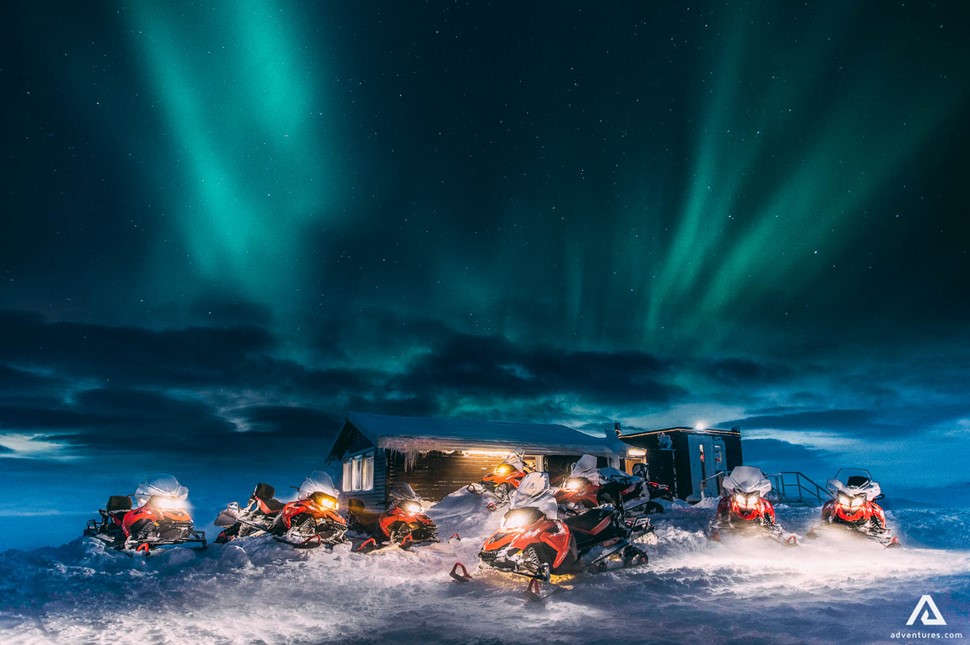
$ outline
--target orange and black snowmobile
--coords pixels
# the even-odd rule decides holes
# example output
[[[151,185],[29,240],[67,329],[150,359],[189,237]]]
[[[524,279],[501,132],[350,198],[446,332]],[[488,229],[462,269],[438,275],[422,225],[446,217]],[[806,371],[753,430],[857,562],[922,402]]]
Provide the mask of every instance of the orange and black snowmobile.
[[[868,470],[855,468],[839,470],[835,477],[827,481],[827,488],[833,497],[823,505],[821,514],[822,526],[840,527],[874,540],[887,547],[899,547],[899,540],[888,527],[884,510],[875,502],[883,498],[880,485],[873,480]],[[813,530],[809,533],[809,537],[816,537],[817,533]]]
[[[217,526],[225,527],[216,538],[215,543],[226,543],[234,539],[262,534],[270,530],[285,504],[275,498],[275,490],[271,485],[264,483],[258,483],[250,497],[246,506],[242,508],[235,502],[231,502],[220,514],[213,523]]]
[[[367,551],[389,542],[405,550],[418,543],[433,542],[439,541],[438,530],[434,522],[424,511],[421,499],[407,483],[399,483],[394,485],[389,495],[390,503],[387,509],[379,515],[367,514],[359,500],[350,500],[350,515],[348,523],[352,529],[368,534],[369,538],[358,547],[357,551]]]
[[[522,456],[517,453],[512,453],[507,457],[491,472],[486,474],[479,484],[470,484],[467,489],[476,494],[487,495],[490,499],[487,507],[493,511],[499,506],[506,505],[512,492],[517,489],[522,480],[531,470],[524,460]]]
[[[120,550],[135,551],[147,553],[156,548],[184,544],[198,545],[198,548],[205,548],[207,544],[204,532],[195,530],[187,505],[188,488],[181,486],[172,475],[154,475],[146,479],[136,490],[132,496],[110,496],[105,509],[99,509],[100,520],[90,520],[83,534],[103,541]],[[138,505],[133,509],[132,497],[134,497]]]
[[[346,541],[344,535],[348,528],[346,521],[339,513],[338,493],[329,474],[321,471],[314,471],[300,486],[297,500],[284,505],[275,518],[269,530],[278,540],[292,545],[298,548],[312,548],[320,546],[332,546]]]
[[[554,575],[608,570],[613,565],[625,567],[647,564],[648,554],[629,541],[630,531],[623,522],[619,509],[612,506],[591,509],[580,515],[559,519],[557,502],[550,489],[546,473],[529,473],[512,496],[510,509],[503,518],[501,527],[486,540],[479,554],[482,564],[498,570],[546,582]],[[462,563],[456,563],[450,575],[457,580],[471,579]],[[536,586],[530,582],[530,592],[535,592]]]

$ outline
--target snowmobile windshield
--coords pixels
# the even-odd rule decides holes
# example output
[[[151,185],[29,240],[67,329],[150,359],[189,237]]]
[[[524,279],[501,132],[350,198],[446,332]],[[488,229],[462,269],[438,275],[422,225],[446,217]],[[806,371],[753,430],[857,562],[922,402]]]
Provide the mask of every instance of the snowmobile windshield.
[[[539,472],[534,472],[526,475],[521,481],[519,486],[510,497],[510,509],[516,509],[530,507],[538,508],[545,516],[554,519],[558,518],[558,504],[552,491],[549,486],[547,473]]]
[[[760,495],[766,495],[771,489],[771,484],[760,468],[749,466],[739,466],[734,468],[729,476],[725,478],[723,485],[724,489],[733,493],[742,493],[746,495],[750,495],[756,493]]]
[[[137,488],[134,494],[136,501],[139,506],[144,505],[153,496],[161,496],[181,500],[185,500],[188,496],[188,489],[180,484],[174,476],[166,474],[155,474],[147,477]]]
[[[600,473],[597,469],[597,460],[595,456],[586,454],[582,456],[571,468],[571,477],[582,477],[597,485],[601,483]]]
[[[611,481],[623,483],[628,483],[642,479],[641,477],[635,474],[630,474],[613,467],[598,468],[599,475],[601,479],[605,481]]]
[[[835,477],[827,482],[827,488],[837,497],[841,494],[851,497],[864,496],[868,500],[874,500],[882,492],[879,484],[873,481],[871,475],[868,470],[859,468],[846,468],[838,471]]]
[[[331,477],[328,473],[321,471],[313,471],[304,481],[300,486],[298,494],[299,499],[305,499],[315,492],[323,492],[337,499],[339,494],[334,485]]]
[[[397,502],[408,500],[420,501],[421,497],[417,494],[409,484],[404,482],[398,482],[393,485],[389,493],[389,496],[392,501]]]
[[[502,529],[507,530],[515,530],[527,527],[544,518],[544,515],[541,510],[535,507],[526,507],[512,510],[505,513],[502,522]]]

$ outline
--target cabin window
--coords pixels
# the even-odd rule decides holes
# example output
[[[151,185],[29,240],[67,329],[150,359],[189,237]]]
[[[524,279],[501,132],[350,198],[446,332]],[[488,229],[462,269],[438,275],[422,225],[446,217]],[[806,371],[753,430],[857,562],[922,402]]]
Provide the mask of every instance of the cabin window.
[[[355,491],[366,491],[373,490],[374,486],[374,457],[373,453],[368,453],[355,456],[343,462],[342,490],[346,492]]]

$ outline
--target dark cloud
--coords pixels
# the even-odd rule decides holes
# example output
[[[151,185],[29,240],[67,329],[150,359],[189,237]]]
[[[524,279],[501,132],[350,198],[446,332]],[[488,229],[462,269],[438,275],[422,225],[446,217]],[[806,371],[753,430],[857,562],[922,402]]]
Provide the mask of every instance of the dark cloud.
[[[478,337],[453,332],[441,325],[417,319],[411,327],[428,347],[408,360],[390,361],[388,371],[352,366],[315,369],[293,360],[275,357],[276,344],[271,333],[259,327],[195,327],[171,331],[47,321],[39,316],[6,312],[1,317],[0,360],[11,362],[0,370],[7,402],[0,406],[0,427],[9,431],[35,431],[84,455],[129,453],[198,455],[213,451],[238,454],[253,448],[257,454],[268,445],[295,447],[303,440],[324,440],[338,430],[347,411],[358,410],[407,415],[453,415],[459,408],[463,414],[510,419],[573,419],[580,425],[590,420],[571,411],[578,402],[602,407],[666,402],[685,395],[685,389],[670,384],[676,366],[649,354],[634,352],[558,351],[548,347],[528,347],[494,336]],[[405,322],[395,326],[379,316],[369,334],[384,336],[384,343],[413,347]],[[44,376],[20,368],[23,364]]]
[[[13,396],[35,394],[41,392],[47,392],[61,388],[66,384],[62,380],[36,374],[23,370],[0,364],[0,397],[8,398]]]
[[[756,463],[763,460],[767,460],[775,462],[779,461],[802,462],[817,462],[825,459],[832,454],[825,450],[810,448],[803,445],[783,440],[768,438],[743,439],[743,448],[745,460],[751,463]]]
[[[379,377],[369,370],[340,368],[312,369],[292,360],[272,357],[276,344],[271,333],[261,327],[197,327],[158,331],[140,328],[46,321],[38,315],[0,311],[0,361],[32,367],[57,374],[57,378],[41,378],[6,365],[0,379],[16,383],[22,391],[44,392],[52,385],[84,382],[90,379],[125,387],[196,389],[205,388],[259,388],[268,394],[335,397],[340,393],[370,390]]]
[[[0,429],[11,431],[20,431],[81,428],[96,425],[99,420],[90,416],[67,407],[62,402],[55,400],[37,401],[32,405],[6,405],[0,406]]]
[[[721,422],[720,426],[728,426],[741,425],[746,428],[757,429],[797,429],[801,430],[837,427],[852,427],[869,424],[873,414],[870,410],[854,409],[843,410],[795,411],[782,414],[755,416]]]
[[[670,384],[673,365],[649,354],[630,351],[620,352],[558,351],[544,346],[530,347],[517,345],[502,338],[453,334],[410,365],[406,374],[395,380],[395,385],[404,392],[435,391],[482,396],[501,396],[513,399],[539,397],[552,394],[572,395],[606,404],[639,402],[650,403],[667,402],[686,393],[681,387]]]
[[[68,410],[61,411],[73,416],[78,422],[73,427],[61,426],[66,431],[49,435],[49,439],[75,447],[86,455],[112,453],[140,452],[145,454],[162,453],[192,453],[208,450],[221,445],[235,433],[235,426],[220,416],[214,409],[199,400],[181,399],[158,392],[121,389],[94,389],[78,392]]]
[[[731,387],[769,383],[776,383],[791,378],[795,371],[789,366],[770,365],[747,358],[733,357],[708,361],[701,361],[697,368],[699,373],[714,381]]]
[[[262,405],[233,410],[233,415],[239,417],[244,423],[246,431],[275,435],[284,435],[295,438],[306,436],[318,437],[330,433],[336,434],[346,414],[311,408],[276,405]]]
[[[281,461],[289,451],[298,450],[301,442],[311,441],[316,451],[339,431],[342,415],[313,408],[293,406],[250,406],[225,412],[201,399],[153,391],[103,388],[81,391],[58,409],[0,409],[0,419],[21,431],[43,431],[44,439],[67,446],[72,454],[91,456],[137,454],[144,458],[153,455],[179,455],[198,460],[244,457],[248,460],[267,458],[266,450],[277,450]]]
[[[62,371],[76,379],[85,377],[111,380],[128,385],[161,384],[190,387],[210,383],[237,382],[247,374],[247,359],[251,354],[272,350],[273,342],[269,332],[257,327],[206,328],[202,327],[157,331],[133,327],[119,327],[69,322],[48,322],[38,315],[20,312],[0,312],[0,361],[20,365],[39,366]]]

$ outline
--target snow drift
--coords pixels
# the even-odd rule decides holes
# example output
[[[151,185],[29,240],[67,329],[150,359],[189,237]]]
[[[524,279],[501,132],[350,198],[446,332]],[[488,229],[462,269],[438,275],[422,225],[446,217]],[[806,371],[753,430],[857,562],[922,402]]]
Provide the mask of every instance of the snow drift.
[[[849,536],[827,536],[792,549],[761,539],[710,543],[702,532],[714,509],[675,504],[654,519],[660,542],[647,548],[652,558],[649,566],[563,580],[567,589],[538,604],[523,601],[524,579],[477,571],[477,553],[485,537],[499,524],[501,512],[489,513],[482,498],[460,490],[430,509],[444,539],[457,531],[463,539],[404,551],[390,548],[362,556],[341,545],[332,552],[298,551],[265,537],[240,540],[199,552],[176,548],[144,558],[118,553],[93,540],[80,538],[62,547],[0,553],[0,640],[6,643],[162,643],[497,642],[695,642],[768,641],[777,643],[896,642],[892,634],[915,630],[970,634],[970,551],[964,550],[970,531],[966,514],[942,509],[898,510],[890,515],[907,547],[892,550]],[[947,623],[946,627],[905,626],[914,607],[923,594],[931,594]],[[786,529],[804,535],[819,510],[778,507],[778,519]],[[477,580],[462,586],[447,575],[456,559],[466,563]]]

